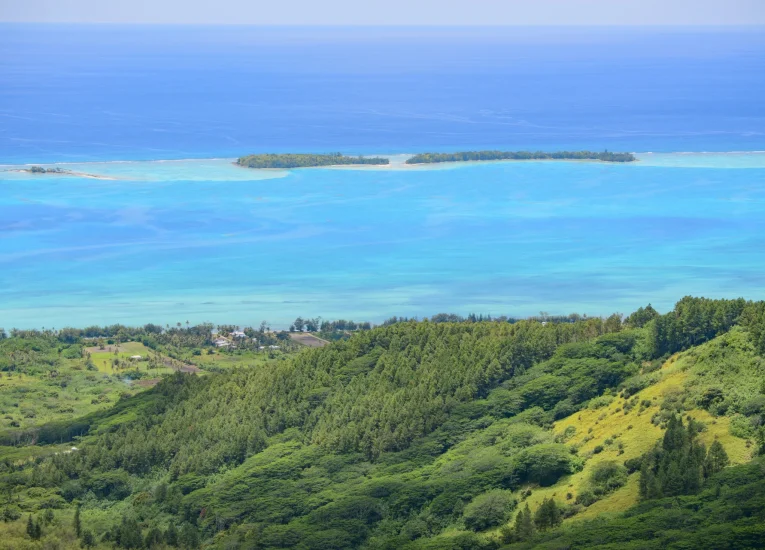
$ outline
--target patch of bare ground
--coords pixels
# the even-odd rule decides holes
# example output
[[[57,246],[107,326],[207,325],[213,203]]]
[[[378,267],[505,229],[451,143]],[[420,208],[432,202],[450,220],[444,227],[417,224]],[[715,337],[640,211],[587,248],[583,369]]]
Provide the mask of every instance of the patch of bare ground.
[[[329,342],[318,337],[312,334],[306,333],[290,333],[290,338],[295,341],[303,345],[310,347],[321,347],[326,346]]]
[[[176,360],[164,356],[162,360],[164,365],[168,367],[181,372],[190,373],[198,373],[202,370],[193,365],[189,364]]]
[[[146,388],[150,388],[153,387],[158,384],[161,380],[161,378],[155,378],[153,379],[144,379],[136,381],[135,384],[142,387]]]

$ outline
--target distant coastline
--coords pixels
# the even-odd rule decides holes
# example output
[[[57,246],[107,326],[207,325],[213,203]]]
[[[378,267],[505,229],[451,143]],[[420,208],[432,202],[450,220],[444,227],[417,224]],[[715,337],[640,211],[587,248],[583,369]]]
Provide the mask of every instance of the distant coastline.
[[[280,169],[289,168],[314,167],[348,165],[387,165],[390,161],[385,157],[359,157],[346,156],[341,153],[333,153],[331,154],[254,154],[238,158],[235,163],[240,166],[251,168],[276,168]]]
[[[0,180],[6,174],[24,174],[34,177],[46,178],[50,176],[71,177],[113,181],[135,179],[153,181],[153,177],[142,169],[139,173],[135,168],[125,172],[121,167],[130,165],[150,167],[187,165],[185,174],[172,176],[177,179],[221,181],[259,179],[283,177],[292,169],[306,167],[342,170],[431,170],[501,163],[524,163],[524,161],[557,163],[575,162],[580,163],[625,164],[649,167],[730,168],[765,168],[765,151],[761,150],[746,151],[675,151],[671,152],[653,151],[627,153],[635,159],[631,161],[604,161],[597,158],[585,158],[581,155],[543,154],[534,153],[534,157],[487,158],[468,159],[458,158],[462,153],[379,153],[373,156],[341,156],[341,163],[323,163],[310,166],[306,163],[288,168],[279,168],[274,164],[249,176],[245,174],[252,171],[235,157],[208,157],[169,159],[115,159],[74,162],[70,161],[59,162],[0,164]],[[424,162],[416,157],[423,155],[439,156]],[[338,154],[323,155],[335,162],[338,158]],[[311,158],[317,155],[304,155]]]
[[[28,168],[18,168],[5,170],[1,170],[5,172],[26,173],[34,175],[48,175],[71,176],[85,178],[105,180],[115,180],[118,178],[102,175],[68,170],[57,167],[51,168],[46,168],[39,166],[32,166]]]
[[[408,165],[434,164],[452,162],[466,162],[512,160],[577,160],[622,163],[638,161],[632,153],[619,152],[567,151],[548,152],[538,151],[509,151],[485,150],[483,151],[469,151],[450,153],[419,153],[411,156],[402,163]],[[235,164],[242,167],[258,169],[282,169],[312,167],[369,166],[386,166],[391,164],[389,157],[346,156],[341,153],[323,154],[288,154],[256,154],[244,156],[236,159]]]
[[[633,162],[637,160],[633,154],[620,152],[566,151],[550,152],[534,151],[507,151],[485,150],[483,151],[470,151],[451,153],[424,153],[418,154],[406,160],[406,164],[426,164],[448,162],[464,162],[510,160],[595,160],[605,162]]]

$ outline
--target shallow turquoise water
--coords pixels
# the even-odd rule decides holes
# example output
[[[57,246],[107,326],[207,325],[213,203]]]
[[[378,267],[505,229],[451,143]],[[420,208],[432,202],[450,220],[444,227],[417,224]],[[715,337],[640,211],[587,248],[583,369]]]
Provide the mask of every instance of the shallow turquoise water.
[[[0,71],[0,164],[99,161],[64,167],[114,177],[106,180],[0,172],[0,327],[203,321],[286,325],[297,315],[379,320],[391,315],[429,315],[441,311],[505,314],[627,312],[650,301],[663,310],[685,294],[765,298],[763,209],[765,154],[671,154],[680,151],[765,151],[765,34],[762,29],[584,28],[305,28],[24,25],[0,25]],[[255,172],[237,168],[227,160],[104,162],[119,159],[174,159],[234,156],[257,152],[407,153],[480,149],[655,151],[633,166],[584,163],[497,163],[375,170],[324,169]]]
[[[649,302],[664,310],[684,295],[765,298],[765,153],[640,155],[641,162],[628,165],[569,162],[513,162],[445,165],[429,168],[306,169],[287,171],[254,171],[238,168],[225,159],[61,165],[68,169],[111,176],[113,181],[0,171],[0,327],[83,325],[120,322],[130,324],[210,321],[253,324],[263,319],[283,327],[298,315],[380,320],[391,315],[428,315],[443,311],[522,315],[544,312],[602,314],[630,311]]]

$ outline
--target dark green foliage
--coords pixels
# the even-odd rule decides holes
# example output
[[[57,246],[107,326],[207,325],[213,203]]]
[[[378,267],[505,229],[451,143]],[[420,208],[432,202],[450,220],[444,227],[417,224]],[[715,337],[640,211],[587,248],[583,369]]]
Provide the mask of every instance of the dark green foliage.
[[[253,168],[286,168],[309,167],[364,164],[381,165],[389,164],[389,159],[381,157],[353,157],[345,156],[339,153],[331,154],[260,154],[244,156],[237,160],[237,165]]]
[[[41,521],[46,525],[50,525],[54,522],[55,518],[55,514],[53,510],[54,509],[48,508],[43,512],[43,515]]]
[[[178,538],[178,543],[179,547],[184,549],[193,550],[200,546],[200,538],[199,533],[196,527],[189,523],[185,523],[180,530]]]
[[[721,471],[729,465],[729,458],[723,446],[719,441],[715,440],[710,446],[704,464],[704,476],[709,477],[716,474]]]
[[[305,548],[490,548],[494,539],[457,529],[477,531],[501,526],[504,542],[551,537],[560,518],[581,508],[548,501],[535,511],[542,534],[536,534],[532,512],[524,506],[513,527],[506,524],[516,502],[512,494],[531,484],[550,485],[581,468],[583,460],[549,430],[554,420],[588,406],[651,383],[662,373],[640,374],[652,352],[654,320],[622,324],[620,318],[571,320],[562,322],[456,320],[441,314],[434,323],[398,320],[378,329],[356,331],[339,342],[254,368],[196,376],[179,374],[167,377],[155,388],[82,420],[88,435],[77,443],[78,452],[55,454],[26,463],[0,465],[3,482],[17,494],[55,494],[60,506],[73,506],[61,498],[98,509],[103,520],[87,523],[96,536],[120,547]],[[699,492],[702,482],[726,464],[724,450],[712,446],[708,454],[696,441],[697,426],[670,419],[674,410],[697,406],[708,392],[710,409],[729,401],[728,410],[761,415],[763,407],[750,388],[760,386],[750,333],[740,327],[683,357],[699,371],[709,363],[729,371],[746,359],[747,379],[736,384],[747,388],[735,400],[727,376],[714,372],[676,399],[667,401],[659,421],[667,421],[667,433],[656,450],[626,466],[631,471],[643,470],[641,489],[646,498]],[[586,505],[624,483],[626,468],[609,462],[597,466],[576,502]],[[206,332],[177,331],[173,336],[198,350]],[[156,342],[165,337],[161,330],[141,333]],[[76,343],[81,334],[73,331],[61,336]],[[23,509],[41,514],[45,507]]]
[[[765,454],[765,426],[760,426],[757,430],[755,434],[755,439],[757,443],[757,454],[761,455]]]
[[[585,507],[589,506],[598,500],[598,496],[596,496],[592,490],[586,489],[578,492],[575,502],[576,504],[580,504]]]
[[[15,506],[6,505],[3,509],[2,514],[2,521],[7,522],[14,521],[20,518],[22,514],[19,509]]]
[[[513,461],[517,475],[526,482],[538,483],[543,486],[551,485],[555,483],[559,477],[572,473],[581,467],[578,463],[572,461],[572,456],[567,446],[560,444],[540,444],[521,450],[515,457]]]
[[[727,456],[719,442],[710,456],[706,451],[704,445],[698,442],[696,437],[701,428],[697,423],[690,419],[686,428],[682,420],[673,414],[669,419],[665,433],[661,443],[645,456],[641,467],[640,490],[641,498],[647,499],[690,494],[694,494],[700,490],[705,472],[714,473],[723,467],[723,463],[727,464]]]
[[[90,548],[96,545],[96,541],[93,532],[89,530],[85,530],[82,534],[81,541],[81,548]]]
[[[31,514],[30,514],[27,521],[26,530],[28,536],[33,540],[39,540],[42,535],[42,528],[40,522],[34,520]]]
[[[531,539],[535,533],[535,527],[531,511],[527,502],[523,509],[519,511],[516,517],[514,528],[514,533],[517,540],[524,541]]]
[[[137,521],[131,518],[123,517],[119,526],[117,526],[114,536],[114,542],[121,548],[141,548],[143,545],[143,538],[141,535],[141,529]]]
[[[164,542],[164,538],[162,532],[156,527],[152,527],[147,533],[144,539],[144,546],[147,548],[152,548],[160,545]]]
[[[39,166],[32,166],[26,170],[29,172],[34,174],[55,173],[66,173],[69,172],[58,167],[46,168]]]
[[[553,498],[545,498],[534,514],[534,524],[538,530],[543,531],[557,527],[562,521],[562,516],[561,511]]]
[[[143,544],[143,540],[140,527],[135,519],[131,519],[123,517],[120,525],[116,528],[116,532],[114,538],[115,543],[120,547],[129,549],[134,548],[141,548]]]
[[[346,541],[346,546],[357,547],[385,521],[402,522],[403,527],[384,539],[431,537],[464,515],[467,503],[494,489],[513,490],[520,483],[551,484],[582,465],[565,445],[555,444],[544,429],[561,410],[561,400],[573,411],[593,396],[638,371],[631,355],[641,335],[624,332],[602,335],[606,325],[599,318],[558,324],[533,322],[398,322],[386,327],[354,333],[354,337],[319,350],[307,350],[295,358],[268,367],[198,377],[180,374],[168,377],[155,388],[89,419],[90,432],[100,434],[76,453],[55,456],[34,469],[40,483],[59,486],[69,501],[92,493],[101,499],[123,499],[131,490],[130,476],[141,478],[156,471],[168,474],[146,494],[180,521],[194,519],[201,527],[185,526],[175,535],[181,548],[183,535],[201,539],[227,527],[235,541],[239,526],[256,525],[263,548],[296,538],[319,548],[326,541]],[[496,450],[466,466],[456,460],[436,469],[433,461],[460,442],[482,448],[496,444]],[[372,480],[351,491],[344,484],[370,469],[369,458],[376,464]],[[483,520],[473,511],[465,516],[472,529],[498,521],[495,515]],[[112,424],[112,418],[123,414],[133,403],[137,420]],[[235,469],[208,488],[209,475],[224,466]],[[122,541],[125,530],[120,526],[110,539]],[[512,423],[484,433],[494,422]],[[344,488],[323,497],[325,487]],[[172,544],[171,529],[164,536]]]
[[[649,323],[651,335],[651,351],[653,357],[660,357],[664,355],[674,353],[705,342],[729,330],[739,319],[747,304],[744,299],[728,300],[714,300],[703,298],[685,297],[676,304],[673,311],[658,317]]]
[[[467,152],[447,153],[423,153],[415,155],[407,160],[406,164],[416,164],[450,162],[505,160],[597,160],[609,162],[631,162],[637,160],[631,153],[623,153],[580,151],[542,152],[520,151],[512,152],[504,151],[471,151]]]
[[[601,496],[609,493],[622,486],[626,483],[628,474],[626,467],[614,461],[604,461],[595,465],[591,471],[589,479],[590,489],[594,495]]]
[[[479,531],[503,524],[509,518],[507,517],[516,503],[507,491],[497,490],[493,490],[478,496],[464,508],[463,517],[466,527],[475,531]]]
[[[765,523],[762,515],[765,508],[765,464],[760,460],[748,464],[727,468],[708,480],[702,492],[697,495],[673,497],[646,501],[615,518],[572,523],[566,527],[538,535],[531,545],[514,544],[505,548],[512,549],[530,548],[551,550],[564,548],[581,550],[588,549],[615,550],[624,549],[639,550],[717,550],[722,549],[745,550],[760,548],[765,537]]]
[[[178,531],[174,524],[171,523],[168,527],[164,534],[164,539],[167,545],[174,547],[178,546],[179,542],[179,536]]]
[[[76,536],[79,537],[81,536],[82,528],[80,514],[81,510],[81,506],[78,504],[76,508],[73,521],[73,525]]]
[[[743,324],[749,331],[760,354],[765,355],[765,301],[761,301],[748,304],[742,316]]]
[[[654,319],[661,315],[649,304],[645,308],[641,307],[630,315],[625,320],[625,324],[630,327],[641,328]]]

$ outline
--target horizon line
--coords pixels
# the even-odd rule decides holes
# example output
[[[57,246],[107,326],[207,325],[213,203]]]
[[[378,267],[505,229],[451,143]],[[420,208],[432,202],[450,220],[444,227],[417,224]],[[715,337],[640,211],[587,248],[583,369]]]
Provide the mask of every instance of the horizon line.
[[[553,29],[576,28],[626,28],[707,29],[759,28],[765,27],[765,22],[711,23],[707,24],[685,23],[570,23],[566,24],[554,23],[466,23],[460,24],[420,23],[296,23],[260,22],[218,22],[210,23],[198,22],[194,23],[176,22],[140,21],[56,21],[10,20],[0,19],[0,24],[5,25],[100,26],[162,26],[185,27],[249,27],[272,28],[394,28],[462,29],[481,28],[548,28]]]

